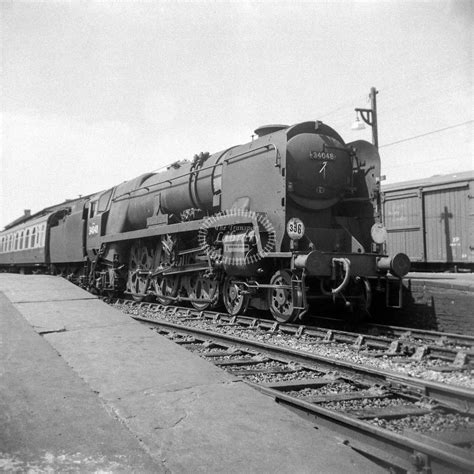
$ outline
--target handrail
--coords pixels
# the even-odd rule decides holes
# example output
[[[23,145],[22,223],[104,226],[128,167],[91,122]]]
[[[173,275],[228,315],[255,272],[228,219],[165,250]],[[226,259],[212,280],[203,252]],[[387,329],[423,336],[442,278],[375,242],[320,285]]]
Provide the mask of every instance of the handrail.
[[[276,157],[278,158],[279,155],[277,146],[273,143],[269,143],[269,144],[262,145],[256,148],[245,151],[233,156],[231,156],[225,159],[224,162],[227,163],[237,158],[241,158],[245,155],[251,153],[255,153],[257,151],[265,148],[268,151],[272,146],[274,150],[275,149],[276,153]],[[276,162],[275,166],[278,166],[277,162],[279,162],[277,158]]]
[[[168,182],[172,185],[172,181],[185,177],[192,174],[202,172],[200,171],[205,171],[212,168],[216,168],[218,166],[222,166],[221,162],[202,168],[195,168],[184,174],[177,176],[173,177],[171,180],[169,179],[143,187],[140,187],[131,191],[124,193],[118,196],[114,197],[113,202],[118,202],[126,199],[120,199],[127,195],[131,197],[131,194],[140,191],[144,189],[148,189],[148,195],[152,190],[149,188],[155,187]],[[140,197],[144,195],[141,193]]]

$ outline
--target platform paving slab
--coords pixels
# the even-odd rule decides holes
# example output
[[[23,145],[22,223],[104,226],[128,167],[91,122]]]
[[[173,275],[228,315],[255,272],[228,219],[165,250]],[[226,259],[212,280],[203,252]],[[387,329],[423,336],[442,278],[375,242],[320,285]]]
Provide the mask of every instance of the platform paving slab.
[[[0,291],[0,472],[166,472],[164,464],[151,457],[135,437],[76,373],[72,371],[51,345],[35,332],[4,295]]]
[[[381,472],[380,468],[347,446],[330,431],[316,428],[308,421],[303,420],[257,391],[201,358],[100,301],[83,301],[75,295],[75,302],[42,299],[42,303],[27,304],[28,295],[21,295],[13,289],[27,277],[18,275],[5,285],[5,277],[0,274],[0,288],[7,286],[6,293],[22,297],[14,307],[37,328],[62,327],[67,328],[59,332],[44,333],[43,337],[73,370],[98,396],[107,410],[117,416],[158,464],[163,463],[169,472],[218,473],[267,473],[339,473],[348,470],[355,473]],[[86,305],[75,323],[66,313],[70,303]],[[48,294],[58,296],[61,291],[58,286]],[[55,282],[50,279],[48,285],[55,287]]]
[[[469,292],[474,292],[474,273],[438,273],[416,272],[408,273],[404,278],[405,282],[409,282],[412,284],[423,284],[435,288],[454,289]]]
[[[76,300],[83,300],[98,299],[97,297],[72,284],[68,280],[54,276],[44,275],[29,275],[7,274],[0,274],[0,289],[8,298],[13,303],[30,302]]]

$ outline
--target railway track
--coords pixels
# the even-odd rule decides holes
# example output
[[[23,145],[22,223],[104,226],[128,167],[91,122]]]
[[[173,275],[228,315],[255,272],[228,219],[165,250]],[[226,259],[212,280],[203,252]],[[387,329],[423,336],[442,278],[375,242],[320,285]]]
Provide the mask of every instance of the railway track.
[[[212,313],[171,307],[165,314],[173,316],[174,322],[163,318],[163,306],[119,301],[118,305],[136,319],[152,324],[154,329],[209,360],[301,415],[338,432],[350,446],[376,458],[396,471],[445,472],[469,472],[474,469],[474,457],[471,449],[474,441],[474,390],[436,383],[328,357],[323,357],[300,350],[273,345],[254,338],[243,337],[189,325],[210,318]],[[233,327],[237,324],[235,319],[215,312],[212,317],[217,329]],[[263,324],[268,332],[275,332],[275,326],[272,322],[247,324],[249,329],[244,334],[253,331],[252,327]]]
[[[393,340],[399,339],[402,342],[412,343],[414,347],[426,347],[425,354],[435,355],[441,348],[450,349],[451,356],[448,358],[455,358],[461,352],[465,353],[470,358],[474,349],[474,336],[413,328],[409,328],[390,325],[384,325],[372,323],[358,323],[357,325],[346,320],[318,316],[311,318],[314,323],[322,328],[340,331],[355,331],[358,333],[362,333],[368,338],[375,336],[383,336]]]
[[[322,317],[325,326],[315,326],[277,323],[273,320],[269,320],[246,316],[231,316],[225,313],[174,306],[155,305],[147,303],[142,303],[170,315],[181,313],[185,315],[183,321],[187,319],[191,321],[197,318],[215,323],[221,327],[238,327],[252,331],[257,331],[286,334],[298,338],[303,338],[309,344],[345,344],[362,354],[378,357],[404,358],[414,361],[439,361],[438,365],[431,369],[439,371],[467,370],[474,367],[474,336],[447,333],[374,324],[366,324],[349,331],[337,328],[348,324],[344,321]],[[135,305],[131,300],[117,300],[117,304],[124,304]]]

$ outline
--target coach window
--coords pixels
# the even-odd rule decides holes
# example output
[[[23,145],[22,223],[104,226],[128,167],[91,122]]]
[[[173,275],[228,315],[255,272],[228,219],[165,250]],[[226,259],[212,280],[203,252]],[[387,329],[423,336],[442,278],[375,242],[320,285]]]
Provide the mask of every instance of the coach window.
[[[30,231],[28,228],[25,233],[24,246],[25,249],[29,248],[29,239]]]
[[[3,236],[1,240],[0,253],[3,253],[4,251],[4,239],[5,239]]]
[[[19,244],[19,250],[22,250],[23,249],[24,241],[24,231],[22,230],[20,235]]]
[[[18,250],[19,236],[19,232],[16,232],[15,235],[15,239],[14,250]]]
[[[43,246],[44,246],[45,238],[45,224],[42,224],[41,228],[41,232],[40,245]]]
[[[31,236],[30,247],[33,248],[35,247],[36,228],[36,227],[36,226],[32,228]]]

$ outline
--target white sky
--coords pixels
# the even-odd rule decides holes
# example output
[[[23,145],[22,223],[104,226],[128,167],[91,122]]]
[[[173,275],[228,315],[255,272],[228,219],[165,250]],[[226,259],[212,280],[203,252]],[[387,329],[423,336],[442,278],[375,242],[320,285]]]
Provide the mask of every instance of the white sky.
[[[8,2],[0,2],[1,92],[0,228],[22,214],[24,209],[35,211],[67,199],[94,192],[202,151],[215,152],[236,144],[248,142],[255,127],[270,123],[287,123],[320,119],[336,129],[348,143],[359,138],[371,139],[371,129],[356,133],[350,127],[355,118],[354,107],[369,107],[367,100],[370,87],[376,85],[382,172],[392,182],[473,169],[473,1],[414,1],[159,2]],[[436,132],[397,144],[388,144],[430,132]]]

